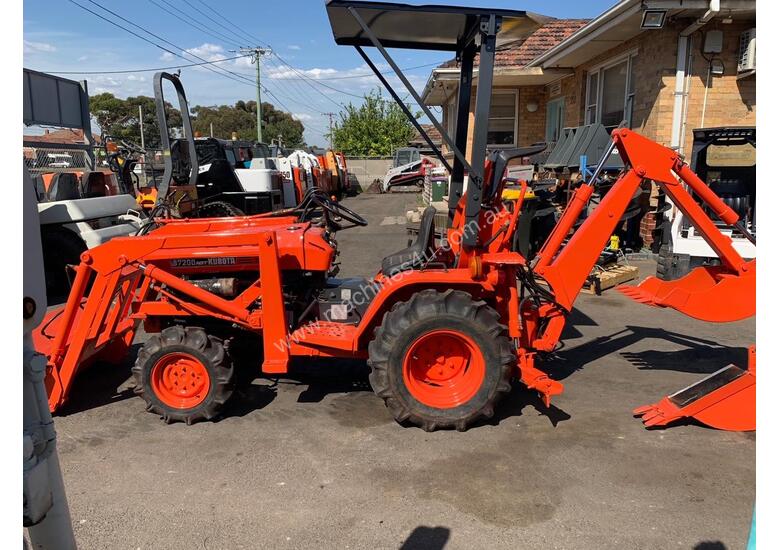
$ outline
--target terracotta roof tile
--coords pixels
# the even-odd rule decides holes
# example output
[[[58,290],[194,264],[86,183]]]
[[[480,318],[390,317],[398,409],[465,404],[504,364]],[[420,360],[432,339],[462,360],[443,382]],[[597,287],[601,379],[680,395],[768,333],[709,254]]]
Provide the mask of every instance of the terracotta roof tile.
[[[503,44],[496,50],[495,67],[525,67],[538,57],[570,36],[591,20],[585,19],[553,19],[538,29],[524,40]],[[453,68],[459,66],[454,59],[441,64],[440,68]],[[479,62],[479,54],[475,59],[475,67]]]
[[[435,144],[442,144],[442,139],[441,135],[438,131],[433,124],[421,124],[422,127],[426,132]],[[426,145],[424,140],[419,132],[415,131],[415,135],[409,143],[422,143]]]
[[[83,144],[84,142],[84,132],[80,129],[58,129],[53,131],[47,130],[45,134],[33,135],[24,135],[22,139],[33,141],[52,143]],[[93,139],[96,143],[100,141],[100,136],[93,134]]]

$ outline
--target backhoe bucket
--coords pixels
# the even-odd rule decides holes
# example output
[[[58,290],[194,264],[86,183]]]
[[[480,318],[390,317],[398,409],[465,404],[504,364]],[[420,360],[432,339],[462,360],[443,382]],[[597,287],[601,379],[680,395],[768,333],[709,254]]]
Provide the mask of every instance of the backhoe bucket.
[[[749,349],[749,365],[747,371],[732,364],[691,385],[664,398],[655,404],[641,407],[634,410],[634,416],[641,416],[646,427],[663,426],[680,418],[691,417],[713,428],[731,431],[752,431],[756,429],[756,390],[755,347]]]
[[[690,317],[709,322],[730,322],[744,319],[755,315],[755,298],[756,292],[755,259],[744,265],[744,271],[738,275],[719,266],[713,267],[698,267],[683,277],[673,281],[663,281],[655,277],[649,277],[637,286],[620,285],[616,289],[638,302],[657,307],[671,307]]]

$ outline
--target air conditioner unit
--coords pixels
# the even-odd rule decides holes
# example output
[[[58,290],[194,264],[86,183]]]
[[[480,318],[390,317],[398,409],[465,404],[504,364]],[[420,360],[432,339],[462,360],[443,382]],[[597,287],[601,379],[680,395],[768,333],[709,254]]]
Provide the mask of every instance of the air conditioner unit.
[[[738,58],[738,72],[756,71],[756,28],[752,28],[741,33],[740,40]]]

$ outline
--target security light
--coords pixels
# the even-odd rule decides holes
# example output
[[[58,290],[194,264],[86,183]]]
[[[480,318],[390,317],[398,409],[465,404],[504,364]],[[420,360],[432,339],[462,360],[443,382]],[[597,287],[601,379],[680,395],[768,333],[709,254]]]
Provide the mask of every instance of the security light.
[[[641,28],[646,29],[659,29],[664,26],[666,14],[666,10],[645,10],[642,19]]]

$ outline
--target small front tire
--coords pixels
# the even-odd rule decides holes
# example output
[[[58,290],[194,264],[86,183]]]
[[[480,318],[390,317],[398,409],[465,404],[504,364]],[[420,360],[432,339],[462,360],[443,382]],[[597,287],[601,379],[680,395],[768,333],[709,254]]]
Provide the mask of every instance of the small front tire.
[[[179,421],[191,424],[199,420],[211,420],[219,414],[234,391],[234,368],[221,340],[207,334],[202,328],[173,326],[150,338],[140,350],[132,371],[136,386],[134,391],[146,401],[148,411],[160,414],[165,422]]]

